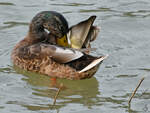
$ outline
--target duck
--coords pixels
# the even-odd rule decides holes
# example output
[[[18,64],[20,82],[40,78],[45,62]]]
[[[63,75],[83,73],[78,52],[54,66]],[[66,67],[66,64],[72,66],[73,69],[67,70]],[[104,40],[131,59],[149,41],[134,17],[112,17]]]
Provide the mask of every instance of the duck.
[[[68,27],[68,23],[64,16],[61,14],[57,12],[53,11],[42,11],[34,16],[30,23],[29,28],[29,30],[26,36],[21,41],[17,43],[12,51],[11,56],[11,58],[13,65],[25,70],[34,72],[49,76],[55,78],[62,78],[66,79],[75,80],[90,78],[96,73],[99,67],[103,60],[107,58],[107,55],[98,57],[87,54],[79,49],[74,48],[72,47],[68,47],[69,43],[69,41],[67,45],[60,46],[62,45],[60,43],[59,45],[57,40],[64,40],[63,38],[70,32],[78,33],[76,28],[81,28],[79,27],[75,26],[70,29]],[[76,36],[74,35],[70,35],[70,37]],[[96,27],[92,27],[93,30]],[[84,44],[83,42],[82,47]],[[86,37],[89,35],[85,36]]]

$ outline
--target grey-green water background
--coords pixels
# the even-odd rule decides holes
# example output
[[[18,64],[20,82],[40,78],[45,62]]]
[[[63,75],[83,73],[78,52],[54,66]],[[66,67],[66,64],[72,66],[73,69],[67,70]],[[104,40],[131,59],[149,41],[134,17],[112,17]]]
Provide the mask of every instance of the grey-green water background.
[[[64,113],[136,113],[143,113],[150,112],[150,0],[73,0],[4,0],[0,0],[0,113],[57,113],[55,112]],[[11,63],[10,56],[13,46],[27,34],[28,29],[28,25],[33,16],[39,12],[46,10],[54,10],[63,14],[69,22],[70,26],[79,22],[87,18],[92,15],[98,15],[95,24],[101,27],[101,31],[96,41],[91,45],[98,49],[91,54],[99,55],[104,54],[109,54],[108,59],[104,61],[99,70],[92,79],[74,81],[58,79],[58,83],[63,83],[66,87],[66,89],[62,90],[59,95],[54,109],[51,108],[57,89],[51,87],[49,77],[19,70],[14,70]],[[146,77],[133,99],[130,108],[127,103],[132,91],[133,91],[139,81],[144,75]]]

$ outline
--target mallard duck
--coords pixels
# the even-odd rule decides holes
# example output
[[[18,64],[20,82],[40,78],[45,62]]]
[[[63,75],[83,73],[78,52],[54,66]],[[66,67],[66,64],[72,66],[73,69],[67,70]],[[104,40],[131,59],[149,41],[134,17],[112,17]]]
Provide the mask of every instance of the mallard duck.
[[[92,77],[96,72],[99,66],[99,64],[108,56],[105,56],[95,57],[84,53],[79,50],[71,48],[59,46],[60,45],[55,44],[55,39],[60,39],[69,32],[68,25],[68,24],[65,18],[59,13],[52,11],[45,11],[38,13],[32,20],[29,26],[29,30],[28,33],[25,38],[18,43],[17,43],[12,52],[11,57],[13,64],[20,68],[24,69],[24,70],[36,72],[47,75],[51,77],[61,78],[72,79],[83,79]],[[46,43],[49,38],[51,38],[51,42]]]

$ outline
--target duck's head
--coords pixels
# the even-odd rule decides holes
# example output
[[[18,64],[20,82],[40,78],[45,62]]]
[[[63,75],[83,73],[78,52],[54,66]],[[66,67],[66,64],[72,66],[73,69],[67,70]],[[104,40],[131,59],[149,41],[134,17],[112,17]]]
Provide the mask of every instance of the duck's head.
[[[36,37],[41,38],[43,34],[49,33],[58,38],[60,38],[64,36],[68,31],[69,30],[68,25],[68,23],[65,18],[61,14],[54,11],[44,11],[39,13],[34,17],[33,18],[30,25],[29,32],[31,34],[36,35]]]
[[[55,39],[57,40],[57,44],[61,46],[69,47],[77,49],[88,48],[90,48],[90,42],[95,40],[99,32],[99,28],[97,26],[93,26],[94,20],[95,22],[96,16],[94,15],[90,17],[86,20],[82,21],[79,23],[69,28],[70,29],[66,31],[68,31],[63,37]]]

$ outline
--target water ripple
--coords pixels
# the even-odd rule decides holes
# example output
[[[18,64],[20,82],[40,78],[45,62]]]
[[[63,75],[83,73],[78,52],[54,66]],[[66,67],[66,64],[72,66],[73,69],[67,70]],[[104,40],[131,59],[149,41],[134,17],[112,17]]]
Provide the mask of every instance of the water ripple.
[[[11,5],[15,6],[15,4],[7,2],[0,2],[0,5],[4,5],[9,6],[7,5],[11,6],[9,5],[13,6]]]
[[[21,25],[25,26],[23,25],[29,25],[29,23],[25,22],[21,22],[11,21],[7,21],[9,22],[4,22],[3,24],[8,26],[0,26],[0,30],[6,29],[18,26],[23,26]]]
[[[128,78],[133,77],[137,77],[139,75],[118,75],[115,77],[120,78]]]
[[[91,6],[95,4],[89,4],[77,3],[67,3],[65,4],[51,4],[49,5],[62,6],[76,6],[74,7],[79,6]]]
[[[13,71],[12,67],[8,66],[10,67],[0,68],[0,72],[5,73],[9,73],[7,74],[11,73],[14,73],[14,69]]]

